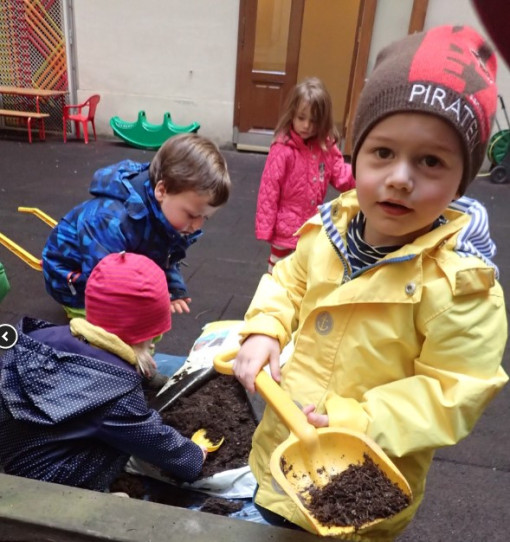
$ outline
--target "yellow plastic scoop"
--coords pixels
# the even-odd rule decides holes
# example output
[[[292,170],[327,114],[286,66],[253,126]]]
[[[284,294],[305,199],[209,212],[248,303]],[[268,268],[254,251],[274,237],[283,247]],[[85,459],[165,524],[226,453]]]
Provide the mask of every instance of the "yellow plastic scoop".
[[[215,444],[209,439],[206,436],[206,429],[199,429],[192,435],[191,440],[196,444],[202,446],[206,448],[207,452],[213,452],[219,449],[219,447],[224,443],[224,437],[221,438],[220,441]]]
[[[307,519],[314,531],[321,535],[341,538],[355,531],[355,526],[329,526],[321,524],[305,505],[310,502],[310,487],[322,488],[330,481],[331,477],[344,471],[351,465],[362,464],[366,454],[389,479],[393,482],[412,500],[411,490],[405,478],[381,448],[364,434],[344,429],[330,427],[317,429],[308,422],[305,415],[282,388],[262,369],[255,380],[257,390],[265,401],[275,412],[290,431],[289,437],[275,449],[270,460],[271,473],[281,487],[297,505]],[[223,374],[233,374],[232,362],[238,352],[230,351],[218,354],[214,360],[214,369]],[[363,524],[359,529],[374,525],[387,518],[382,518]]]

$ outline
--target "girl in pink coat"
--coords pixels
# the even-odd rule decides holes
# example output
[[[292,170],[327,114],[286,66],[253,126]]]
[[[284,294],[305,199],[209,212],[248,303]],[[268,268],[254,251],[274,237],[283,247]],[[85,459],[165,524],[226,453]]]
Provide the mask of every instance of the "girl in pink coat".
[[[317,206],[323,204],[329,184],[342,193],[355,187],[350,164],[346,164],[340,151],[336,145],[340,135],[334,125],[331,98],[323,83],[317,78],[307,78],[295,86],[288,98],[283,112],[275,129],[275,137],[269,152],[261,180],[258,197],[256,215],[256,238],[271,243],[268,271],[271,274],[274,264],[295,250],[297,238],[294,234],[303,224],[317,212]]]

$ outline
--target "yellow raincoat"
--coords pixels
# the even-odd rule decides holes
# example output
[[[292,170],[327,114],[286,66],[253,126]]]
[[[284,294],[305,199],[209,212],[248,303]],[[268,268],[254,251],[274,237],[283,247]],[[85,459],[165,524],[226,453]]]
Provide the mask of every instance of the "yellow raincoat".
[[[411,520],[423,497],[426,476],[436,448],[454,444],[467,436],[489,402],[509,378],[500,366],[507,337],[507,325],[503,293],[492,268],[474,256],[460,257],[453,249],[460,230],[470,222],[470,216],[448,209],[444,214],[448,222],[389,255],[354,279],[348,280],[345,260],[333,246],[318,214],[302,227],[296,252],[276,266],[273,275],[264,275],[246,316],[242,336],[259,333],[277,338],[282,348],[294,334],[295,350],[282,371],[282,385],[299,405],[315,404],[319,412],[327,412],[331,426],[346,427],[364,432],[381,446],[408,480],[414,495],[414,503],[399,514],[353,536],[351,540],[392,541]],[[287,438],[289,432],[271,409],[267,408],[254,436],[250,465],[259,485],[256,502],[308,530],[309,523],[288,496],[276,488],[269,469],[269,460],[275,447]],[[359,209],[355,193],[351,191],[335,200],[331,209],[332,222],[344,243],[348,225]]]

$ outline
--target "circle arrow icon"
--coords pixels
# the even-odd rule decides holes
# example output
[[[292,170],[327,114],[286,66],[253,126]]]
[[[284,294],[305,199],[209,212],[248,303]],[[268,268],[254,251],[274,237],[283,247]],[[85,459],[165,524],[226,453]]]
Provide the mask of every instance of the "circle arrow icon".
[[[18,339],[18,335],[16,329],[12,325],[8,324],[0,324],[0,349],[7,349],[11,348],[16,344]]]

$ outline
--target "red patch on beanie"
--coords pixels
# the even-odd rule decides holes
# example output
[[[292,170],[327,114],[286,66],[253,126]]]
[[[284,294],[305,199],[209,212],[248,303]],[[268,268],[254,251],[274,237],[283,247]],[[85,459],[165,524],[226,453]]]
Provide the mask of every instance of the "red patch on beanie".
[[[496,71],[496,58],[481,35],[468,26],[443,26],[432,29],[426,33],[412,60],[408,76],[409,82],[425,81],[429,84],[426,97],[431,105],[442,106],[445,110],[449,107],[452,114],[458,114],[458,118],[453,121],[461,129],[470,130],[470,120],[468,112],[460,109],[456,112],[454,103],[445,101],[441,104],[442,97],[438,90],[444,88],[454,92],[468,103],[475,114],[481,142],[486,142],[490,134],[492,117],[495,115],[497,90],[494,84]],[[435,88],[432,83],[438,84]]]

